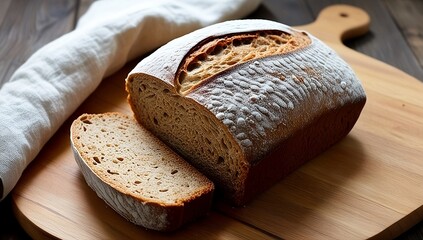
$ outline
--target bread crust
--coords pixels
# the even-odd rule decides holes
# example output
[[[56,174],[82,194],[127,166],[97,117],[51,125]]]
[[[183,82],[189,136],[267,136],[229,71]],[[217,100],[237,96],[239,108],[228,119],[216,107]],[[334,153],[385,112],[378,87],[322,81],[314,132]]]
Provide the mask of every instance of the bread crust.
[[[185,224],[201,216],[206,215],[211,206],[214,189],[213,183],[208,180],[203,176],[195,178],[203,183],[202,187],[192,191],[191,195],[187,197],[182,197],[174,202],[158,198],[153,199],[142,193],[134,193],[123,186],[128,183],[119,181],[103,175],[100,170],[95,167],[89,153],[84,145],[93,144],[81,139],[83,134],[94,134],[91,132],[84,133],[84,122],[90,121],[95,122],[95,118],[113,120],[132,123],[138,125],[137,128],[142,128],[132,118],[132,120],[126,115],[119,113],[105,113],[103,114],[83,114],[72,123],[71,130],[71,145],[75,159],[87,183],[96,193],[101,198],[113,209],[123,217],[134,224],[140,225],[148,229],[166,232],[173,231],[179,228]],[[198,172],[178,156],[169,149],[161,142],[145,130],[141,130],[142,134],[148,135],[145,139],[151,140],[148,144],[162,150],[167,152],[167,161],[173,161],[175,157],[179,171],[191,171],[192,175],[200,176]],[[114,145],[119,143],[110,139],[103,139],[110,145]],[[100,145],[94,151],[104,151]],[[110,161],[108,156],[104,161]],[[133,141],[137,141],[137,139],[127,139]],[[131,169],[132,171],[137,172],[137,169]],[[112,129],[116,132],[120,129]],[[102,127],[99,123],[98,129]],[[151,161],[155,161],[154,156]]]
[[[170,42],[140,62],[128,76],[127,81],[128,99],[137,119],[167,143],[175,148],[221,187],[230,201],[237,205],[244,204],[295,169],[325,150],[346,136],[357,120],[366,101],[365,92],[353,71],[335,52],[310,34],[298,31],[285,25],[265,20],[237,20],[214,25],[197,31]],[[272,55],[250,60],[233,66],[210,77],[182,95],[178,92],[177,79],[181,64],[191,51],[211,38],[217,38],[237,34],[250,33],[256,31],[279,31],[293,35],[304,34],[311,38],[310,45],[302,46],[288,53]],[[239,172],[234,171],[232,179],[216,167],[210,174],[211,165],[216,166],[212,159],[199,159],[192,154],[195,149],[187,150],[172,139],[178,134],[169,134],[151,121],[156,111],[149,111],[149,103],[141,93],[137,93],[137,86],[143,82],[161,85],[157,88],[166,92],[161,97],[175,96],[166,100],[166,104],[174,102],[175,108],[179,103],[195,108],[197,112],[211,120],[215,129],[224,133],[222,138],[234,145],[235,160],[238,164]],[[322,139],[318,141],[311,141],[306,139]],[[188,117],[194,118],[195,112]]]

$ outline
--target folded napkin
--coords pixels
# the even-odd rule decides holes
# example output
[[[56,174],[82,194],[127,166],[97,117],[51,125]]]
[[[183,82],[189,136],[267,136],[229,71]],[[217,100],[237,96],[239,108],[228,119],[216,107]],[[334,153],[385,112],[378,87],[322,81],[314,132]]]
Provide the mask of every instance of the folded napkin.
[[[46,45],[29,58],[0,89],[0,195],[2,200],[13,189],[27,165],[34,159],[44,145],[60,126],[96,88],[104,78],[121,68],[126,62],[154,49],[174,38],[204,26],[226,20],[244,17],[259,5],[260,0],[173,0],[169,1],[107,0],[93,3],[87,12],[79,21],[75,30]]]

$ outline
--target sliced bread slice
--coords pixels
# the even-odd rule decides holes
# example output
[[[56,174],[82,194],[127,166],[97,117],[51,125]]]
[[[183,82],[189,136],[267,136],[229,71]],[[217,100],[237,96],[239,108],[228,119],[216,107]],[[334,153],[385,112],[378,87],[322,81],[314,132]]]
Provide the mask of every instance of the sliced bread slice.
[[[102,114],[83,114],[72,123],[71,130],[71,143],[75,158],[87,183],[106,203],[127,220],[146,228],[161,231],[171,231],[194,219],[207,213],[210,209],[214,187],[213,183],[195,169],[154,136],[135,121],[132,117],[119,113],[106,113]]]

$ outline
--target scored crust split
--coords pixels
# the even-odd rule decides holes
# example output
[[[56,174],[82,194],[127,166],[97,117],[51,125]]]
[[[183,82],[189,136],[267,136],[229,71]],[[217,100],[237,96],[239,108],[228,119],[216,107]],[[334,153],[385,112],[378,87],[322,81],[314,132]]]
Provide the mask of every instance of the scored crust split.
[[[265,20],[236,20],[213,25],[193,32],[168,43],[141,61],[127,77],[126,88],[129,94],[128,99],[137,120],[159,138],[174,149],[215,183],[228,199],[235,205],[242,205],[303,164],[316,156],[346,136],[355,124],[366,101],[365,93],[353,70],[331,49],[310,34],[296,30],[282,24]]]

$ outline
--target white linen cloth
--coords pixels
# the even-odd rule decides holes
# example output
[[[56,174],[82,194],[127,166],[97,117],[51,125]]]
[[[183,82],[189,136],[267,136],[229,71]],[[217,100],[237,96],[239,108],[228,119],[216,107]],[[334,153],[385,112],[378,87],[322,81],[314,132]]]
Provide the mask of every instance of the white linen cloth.
[[[75,30],[46,45],[31,56],[0,89],[0,178],[3,190],[0,194],[0,199],[4,199],[17,183],[23,171],[39,152],[43,146],[61,125],[96,88],[104,78],[121,68],[127,61],[153,50],[172,39],[204,26],[226,20],[242,18],[259,6],[260,0],[163,0],[159,1],[121,0],[104,0],[94,2],[86,13],[79,21]]]

